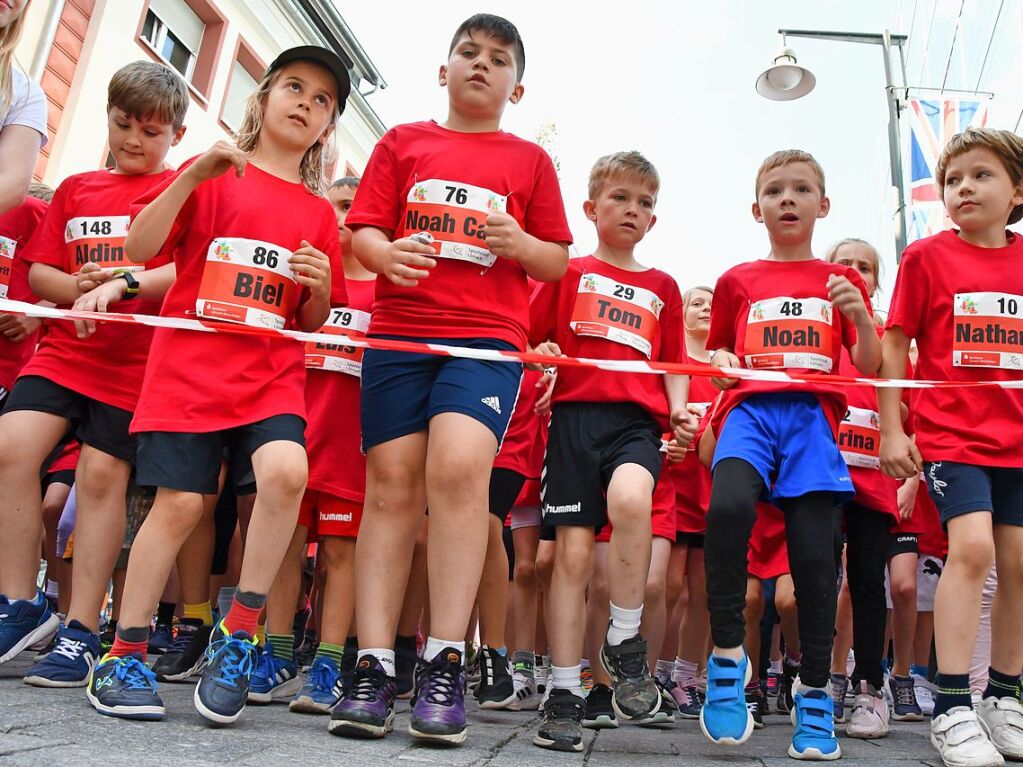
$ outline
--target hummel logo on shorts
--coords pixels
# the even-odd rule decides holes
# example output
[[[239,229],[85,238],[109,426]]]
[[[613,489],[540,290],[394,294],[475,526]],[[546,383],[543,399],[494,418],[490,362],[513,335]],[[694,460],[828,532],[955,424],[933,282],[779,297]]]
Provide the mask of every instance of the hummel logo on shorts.
[[[481,402],[489,407],[493,410],[500,415],[502,412],[500,406],[500,402],[499,397],[495,396],[490,396],[481,398]]]

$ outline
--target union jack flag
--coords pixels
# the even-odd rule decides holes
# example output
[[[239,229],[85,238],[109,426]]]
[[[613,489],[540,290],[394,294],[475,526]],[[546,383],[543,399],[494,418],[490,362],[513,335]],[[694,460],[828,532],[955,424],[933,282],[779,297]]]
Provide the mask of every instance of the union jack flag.
[[[908,243],[929,236],[948,228],[951,223],[947,216],[935,179],[936,166],[943,147],[952,136],[970,127],[984,127],[987,121],[987,101],[953,99],[908,101],[910,116],[910,205]]]

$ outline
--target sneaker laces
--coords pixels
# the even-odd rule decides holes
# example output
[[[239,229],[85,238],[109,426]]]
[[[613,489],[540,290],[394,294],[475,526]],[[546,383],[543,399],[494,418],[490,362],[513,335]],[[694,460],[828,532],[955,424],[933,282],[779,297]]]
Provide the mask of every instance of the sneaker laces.
[[[308,672],[307,680],[314,688],[322,690],[330,690],[334,687],[338,674],[328,661],[324,658],[320,658],[315,661]]]
[[[157,687],[155,675],[148,667],[134,656],[125,656],[118,660],[114,668],[115,677],[128,689],[135,690],[148,690],[155,691]]]
[[[644,676],[647,672],[647,665],[645,659],[645,653],[641,652],[626,652],[614,656],[614,661],[623,677],[628,678],[632,678]]]
[[[252,646],[249,642],[229,636],[225,636],[216,640],[211,644],[208,652],[211,652],[210,661],[220,654],[221,658],[216,679],[233,687],[238,687],[237,679],[242,676],[248,677],[253,673]]]
[[[915,706],[917,703],[912,681],[904,682],[898,680],[894,680],[892,685],[895,689],[895,701],[896,705]]]
[[[556,719],[576,719],[581,718],[585,710],[585,704],[575,696],[551,696],[547,701],[544,707],[544,711],[545,719],[549,720]]]
[[[460,685],[460,678],[462,669],[460,664],[450,661],[434,660],[422,675],[422,688],[419,693],[429,703],[444,706],[454,705],[456,686]]]
[[[195,630],[187,630],[183,626],[179,626],[176,635],[168,649],[168,653],[183,653],[190,645],[196,634]]]
[[[70,660],[75,661],[88,649],[88,645],[83,641],[64,636],[59,636],[56,644],[51,651],[51,653],[62,656]]]
[[[375,701],[379,691],[387,683],[387,676],[381,671],[376,668],[358,668],[354,669],[354,676],[347,690],[345,698],[367,702]]]
[[[685,699],[685,703],[681,705],[690,706],[695,706],[700,705],[701,702],[699,696],[698,688],[693,685],[680,688]]]

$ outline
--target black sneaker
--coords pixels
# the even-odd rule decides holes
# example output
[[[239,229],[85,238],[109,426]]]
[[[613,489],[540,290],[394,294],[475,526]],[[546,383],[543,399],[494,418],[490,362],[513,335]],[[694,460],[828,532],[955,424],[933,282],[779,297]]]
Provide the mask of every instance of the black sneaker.
[[[140,654],[132,654],[124,657],[105,656],[93,669],[88,680],[87,697],[92,706],[101,714],[122,718],[146,720],[161,720],[165,714],[164,704],[157,693],[157,684],[154,676],[144,663]]]
[[[480,709],[501,709],[506,708],[517,700],[508,659],[489,646],[483,645],[480,651],[480,658],[481,680],[475,691],[475,696],[478,700]]]
[[[779,714],[788,714],[793,710],[794,704],[792,690],[794,681],[800,670],[800,664],[791,662],[787,656],[783,662],[783,672],[778,684],[778,695],[776,703],[776,709]]]
[[[300,670],[307,670],[314,662],[318,645],[318,641],[315,632],[307,631],[303,642],[296,647],[295,652],[295,658],[296,664]]]
[[[762,729],[765,725],[764,716],[768,711],[768,705],[765,692],[758,687],[756,690],[747,689],[745,695],[746,705],[752,717],[755,729]]]
[[[607,685],[597,683],[591,690],[585,699],[585,709],[582,726],[593,730],[618,728],[619,724],[612,703],[613,692]]]
[[[546,749],[569,752],[579,752],[583,750],[582,735],[582,725],[586,704],[583,699],[564,689],[553,689],[543,708],[543,720],[533,740],[533,744]]]
[[[605,641],[601,649],[601,663],[607,674],[612,678],[614,692],[612,703],[619,717],[630,720],[647,718],[657,709],[661,702],[661,694],[650,673],[647,660],[647,642],[638,634],[618,645],[612,646]]]
[[[218,724],[230,724],[237,720],[244,709],[247,700],[250,680],[258,654],[256,641],[242,630],[228,635],[222,621],[211,632],[212,640],[206,651],[206,665],[193,696],[193,703],[200,715],[211,722]]]
[[[923,716],[921,708],[916,698],[913,677],[898,677],[893,675],[887,680],[893,703],[893,711],[890,717],[897,721],[923,721]]]
[[[400,699],[407,699],[411,698],[414,686],[416,668],[419,658],[414,649],[410,650],[404,647],[395,647],[395,679],[396,689],[395,698]]]
[[[202,672],[206,664],[206,652],[213,626],[205,625],[199,619],[183,619],[177,629],[177,634],[169,649],[157,659],[152,670],[160,682],[182,682],[193,676]]]

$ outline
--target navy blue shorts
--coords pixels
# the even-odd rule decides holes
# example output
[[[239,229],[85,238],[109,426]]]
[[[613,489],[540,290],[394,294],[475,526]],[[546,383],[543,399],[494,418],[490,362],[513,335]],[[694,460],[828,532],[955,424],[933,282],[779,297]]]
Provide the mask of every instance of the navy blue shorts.
[[[1023,526],[1023,469],[1015,468],[987,467],[948,461],[936,462],[925,462],[924,468],[928,491],[939,511],[942,524],[946,525],[954,517],[974,512],[992,512],[993,524],[1006,524]]]
[[[427,430],[430,419],[441,413],[461,413],[479,421],[493,432],[500,446],[503,440],[518,397],[522,366],[515,362],[497,362],[447,357],[430,354],[366,349],[362,364],[361,409],[363,451],[388,441]],[[495,339],[430,339],[399,336],[378,336],[387,339],[491,350],[515,351],[513,344]]]
[[[764,501],[770,502],[799,497],[811,492],[829,491],[836,494],[836,504],[853,499],[854,491],[848,469],[838,449],[832,429],[814,394],[797,392],[758,394],[744,400],[728,413],[715,449],[714,467],[725,458],[736,458],[746,461],[760,473],[764,481]]]

